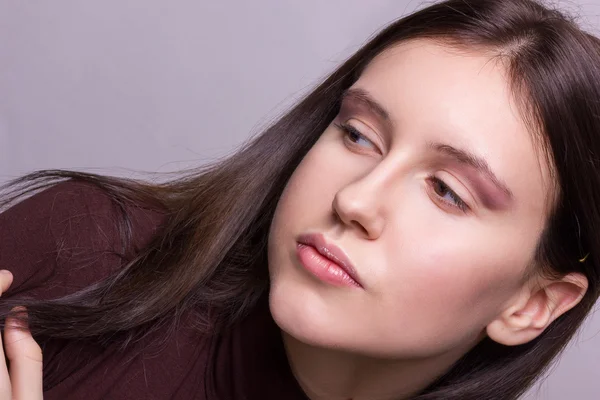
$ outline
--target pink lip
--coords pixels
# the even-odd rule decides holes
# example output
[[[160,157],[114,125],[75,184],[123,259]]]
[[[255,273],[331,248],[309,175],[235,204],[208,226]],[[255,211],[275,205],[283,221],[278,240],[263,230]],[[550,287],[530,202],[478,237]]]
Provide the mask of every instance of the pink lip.
[[[363,286],[355,269],[348,257],[342,249],[331,243],[327,242],[322,234],[303,234],[298,237],[297,241],[301,244],[314,247],[319,254],[336,264],[341,269],[360,287],[362,288]]]

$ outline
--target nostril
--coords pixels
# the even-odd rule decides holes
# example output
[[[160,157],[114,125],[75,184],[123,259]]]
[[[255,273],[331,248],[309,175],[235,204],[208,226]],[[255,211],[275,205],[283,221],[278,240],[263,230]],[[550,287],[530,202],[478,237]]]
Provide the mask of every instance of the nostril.
[[[368,237],[369,235],[369,231],[361,224],[357,221],[353,220],[352,219],[351,224],[354,226],[359,230],[366,236]]]

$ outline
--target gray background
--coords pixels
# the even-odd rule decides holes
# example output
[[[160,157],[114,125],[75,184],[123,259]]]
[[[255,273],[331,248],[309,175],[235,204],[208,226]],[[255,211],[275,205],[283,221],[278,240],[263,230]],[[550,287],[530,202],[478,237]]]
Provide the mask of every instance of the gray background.
[[[188,0],[105,0],[97,1],[67,0],[0,0],[0,182],[35,169],[48,168],[71,168],[103,173],[132,176],[134,170],[166,172],[195,165],[230,152],[251,134],[255,133],[355,50],[372,34],[388,22],[419,7],[422,2],[393,0],[214,1]],[[588,323],[543,384],[528,395],[527,399],[588,400],[600,398],[600,316],[595,316]],[[586,29],[599,33],[600,0],[556,2],[563,8],[582,15],[581,22]]]

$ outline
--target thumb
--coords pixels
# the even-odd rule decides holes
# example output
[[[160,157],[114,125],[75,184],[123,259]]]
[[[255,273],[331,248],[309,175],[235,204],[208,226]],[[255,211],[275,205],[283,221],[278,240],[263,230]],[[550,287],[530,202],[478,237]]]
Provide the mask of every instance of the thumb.
[[[43,368],[41,348],[33,338],[25,322],[9,316],[6,320],[4,336],[5,353],[10,362],[9,372],[13,396],[13,400],[40,400],[43,398],[42,373]],[[17,307],[12,310],[23,314],[27,311],[22,307]]]

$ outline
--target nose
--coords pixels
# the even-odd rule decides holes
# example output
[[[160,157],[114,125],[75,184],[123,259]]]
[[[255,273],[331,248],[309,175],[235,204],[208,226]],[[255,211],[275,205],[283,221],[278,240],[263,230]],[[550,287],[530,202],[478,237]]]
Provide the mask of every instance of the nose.
[[[382,207],[382,199],[383,195],[382,190],[375,187],[376,185],[368,184],[364,178],[345,186],[336,193],[332,205],[334,213],[342,223],[359,231],[361,235],[368,239],[375,239],[379,237],[383,231],[385,224]]]

